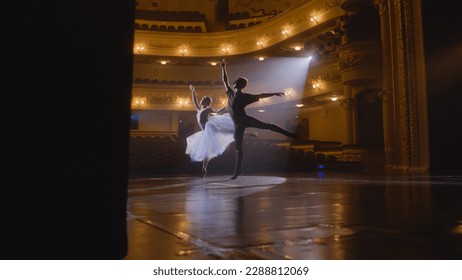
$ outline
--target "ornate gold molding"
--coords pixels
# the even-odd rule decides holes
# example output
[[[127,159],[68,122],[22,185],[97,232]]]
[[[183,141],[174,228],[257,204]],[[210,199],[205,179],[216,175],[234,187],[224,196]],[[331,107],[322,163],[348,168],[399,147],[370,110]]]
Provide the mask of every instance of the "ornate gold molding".
[[[338,64],[339,69],[342,76],[342,82],[347,85],[354,87],[362,87],[367,86],[381,79],[381,56],[380,49],[378,42],[368,41],[363,42],[357,42],[346,45],[340,50]]]
[[[380,54],[377,42],[356,42],[344,46],[340,52],[339,63],[338,61],[340,71],[342,71],[350,68],[375,65],[380,65]]]
[[[397,94],[399,107],[399,121],[401,149],[401,156],[402,164],[406,165],[410,167],[420,166],[420,160],[418,134],[417,110],[416,76],[414,52],[413,14],[411,1],[394,0],[395,10],[396,16],[395,17],[397,45],[396,49],[398,66],[397,68],[398,90]]]
[[[221,50],[225,47],[230,48],[227,54],[232,55],[243,54],[257,51],[281,42],[292,36],[308,30],[318,25],[336,18],[343,14],[340,4],[340,0],[322,1],[324,0],[312,0],[304,3],[285,13],[280,14],[276,17],[270,19],[264,23],[249,28],[219,32],[199,33],[164,32],[136,30],[134,37],[134,44],[144,44],[146,47],[141,54],[135,51],[135,54],[163,56],[182,56],[179,49],[188,48],[188,53],[184,56],[201,57],[223,56],[224,52]],[[317,23],[310,20],[313,14],[317,15]],[[281,34],[283,29],[288,30],[288,35]],[[257,45],[257,42],[262,42],[262,45]]]
[[[339,81],[341,80],[341,75],[339,69],[331,67],[329,69],[325,69],[321,71],[317,71],[315,70],[309,73],[308,78],[310,81],[310,85],[312,85],[317,81],[322,81],[323,83],[327,83]]]

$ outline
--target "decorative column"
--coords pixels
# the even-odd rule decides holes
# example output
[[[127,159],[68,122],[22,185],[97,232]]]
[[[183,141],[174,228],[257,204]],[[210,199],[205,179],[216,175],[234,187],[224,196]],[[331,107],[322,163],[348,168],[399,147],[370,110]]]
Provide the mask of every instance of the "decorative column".
[[[421,0],[411,0],[407,1],[397,0],[390,1],[388,9],[392,44],[392,60],[390,62],[392,69],[394,113],[395,117],[396,153],[396,168],[406,171],[425,172],[429,170],[429,150],[428,117],[426,85],[425,62],[423,47],[423,39],[421,5]]]
[[[354,105],[352,97],[352,90],[350,86],[345,85],[344,88],[344,96],[345,98],[340,103],[343,108],[344,108],[345,112],[345,119],[346,135],[346,139],[344,144],[353,144],[355,143],[354,134]]]
[[[394,115],[393,104],[394,94],[392,82],[392,62],[393,64],[391,49],[392,51],[392,43],[390,37],[391,32],[390,27],[388,3],[388,0],[374,0],[374,4],[378,10],[380,16],[382,61],[382,87],[381,92],[379,95],[382,101],[383,126],[384,142],[385,164],[385,168],[391,168],[395,163],[394,154],[395,156],[395,140]]]

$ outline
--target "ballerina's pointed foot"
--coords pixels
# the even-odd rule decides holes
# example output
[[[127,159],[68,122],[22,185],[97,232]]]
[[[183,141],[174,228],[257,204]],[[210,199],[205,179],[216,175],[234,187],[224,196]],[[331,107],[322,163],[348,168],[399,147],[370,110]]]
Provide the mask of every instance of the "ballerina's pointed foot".
[[[207,170],[206,169],[202,169],[201,176],[201,178],[204,178],[206,176],[207,172]]]

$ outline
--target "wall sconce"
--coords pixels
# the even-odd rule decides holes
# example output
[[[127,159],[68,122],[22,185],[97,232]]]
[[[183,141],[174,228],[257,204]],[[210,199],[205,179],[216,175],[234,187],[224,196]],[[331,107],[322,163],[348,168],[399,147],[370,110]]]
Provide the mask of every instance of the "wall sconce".
[[[182,98],[178,98],[178,104],[183,108],[188,105],[188,102]]]
[[[284,91],[284,95],[289,97],[293,95],[294,93],[295,95],[295,90],[292,88],[286,88]]]
[[[295,51],[300,51],[301,49],[301,47],[300,46],[296,46],[294,47]]]
[[[145,51],[146,47],[144,43],[137,43],[135,48],[138,53],[140,54]]]
[[[318,25],[319,23],[317,20],[317,16],[312,16],[310,19],[311,22],[316,22]]]
[[[303,104],[299,103],[301,104],[296,104],[295,106],[299,108],[303,107],[305,105]]]
[[[169,62],[167,61],[163,60],[158,62],[160,62],[160,64],[165,65]]]
[[[288,30],[286,29],[284,29],[284,31],[283,29],[281,33],[287,36],[289,36]]]
[[[263,61],[266,59],[262,56],[261,56],[259,57],[258,58],[259,61]]]
[[[311,84],[313,89],[316,90],[320,91],[322,86],[323,86],[325,82],[323,78],[320,75],[318,78],[311,80]]]
[[[184,56],[188,51],[188,49],[186,48],[181,48],[180,50],[180,54]]]
[[[335,102],[336,101],[338,100],[338,97],[331,97],[330,100]]]
[[[316,90],[320,90],[321,86],[321,84],[322,83],[318,82],[313,81],[312,84],[312,88]]]
[[[217,62],[213,61],[211,62],[210,63],[211,66],[216,66],[217,64]]]
[[[263,48],[263,44],[262,41],[258,41],[256,44],[262,48]]]
[[[223,46],[222,51],[224,54],[228,54],[230,50],[230,48],[228,47],[224,47]]]
[[[135,107],[139,107],[137,108],[145,106],[147,102],[147,98],[145,97],[133,97],[132,102],[132,106]]]

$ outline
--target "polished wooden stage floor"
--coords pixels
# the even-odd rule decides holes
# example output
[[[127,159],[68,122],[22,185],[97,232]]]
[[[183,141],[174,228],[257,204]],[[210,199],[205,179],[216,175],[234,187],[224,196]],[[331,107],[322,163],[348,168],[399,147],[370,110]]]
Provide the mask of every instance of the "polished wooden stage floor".
[[[175,175],[131,178],[129,182],[127,222],[128,238],[128,253],[125,259],[132,260],[150,259],[154,260],[261,259],[363,260],[462,259],[462,175],[447,175],[384,173],[311,172],[307,173],[257,174],[247,174],[231,181],[228,175],[209,175],[205,178],[189,175]]]

